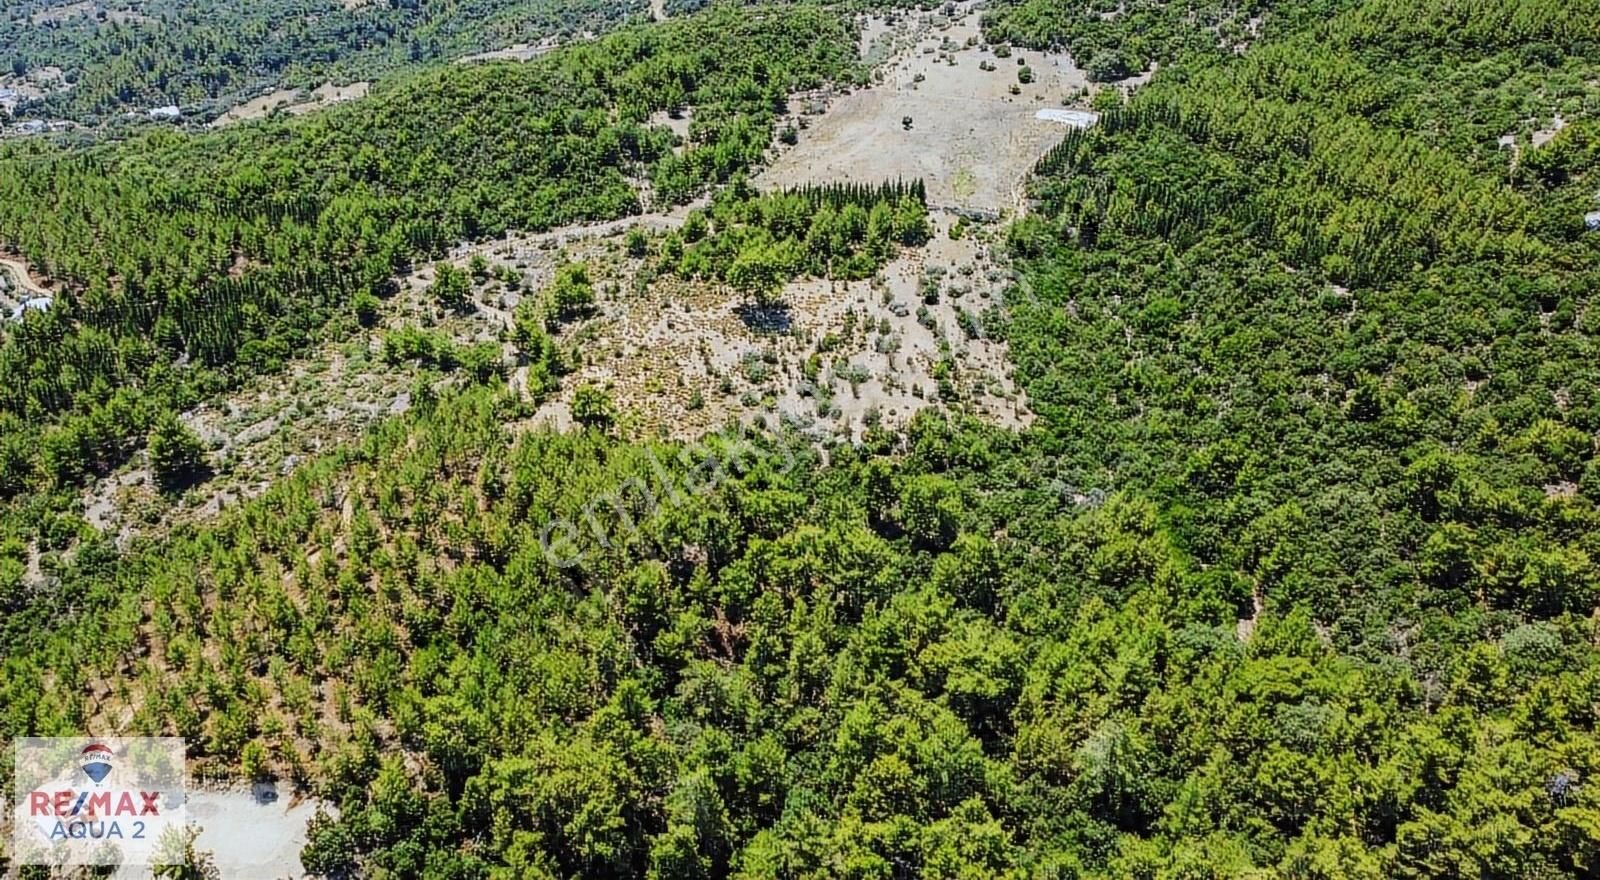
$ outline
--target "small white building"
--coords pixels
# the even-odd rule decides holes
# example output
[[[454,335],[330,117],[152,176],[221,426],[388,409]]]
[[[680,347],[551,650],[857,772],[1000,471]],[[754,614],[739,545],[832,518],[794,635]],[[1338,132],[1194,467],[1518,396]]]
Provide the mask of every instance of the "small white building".
[[[1586,230],[1590,232],[1600,232],[1600,210],[1597,210],[1586,213],[1584,217]]]
[[[166,106],[153,108],[147,112],[151,120],[166,121],[171,121],[180,119],[182,115],[181,109],[175,105],[170,105]]]
[[[1092,111],[1060,108],[1045,108],[1036,112],[1035,117],[1040,120],[1061,123],[1078,128],[1088,128],[1092,126],[1098,121],[1100,114]]]
[[[43,313],[48,311],[52,304],[52,298],[45,296],[23,299],[13,311],[9,319],[15,322],[21,322],[29,311]]]

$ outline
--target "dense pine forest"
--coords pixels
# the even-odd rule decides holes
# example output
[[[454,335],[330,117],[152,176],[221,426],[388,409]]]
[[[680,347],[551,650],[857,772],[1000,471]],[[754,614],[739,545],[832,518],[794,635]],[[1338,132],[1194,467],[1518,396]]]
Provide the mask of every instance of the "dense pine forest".
[[[754,194],[743,174],[760,161],[784,94],[823,81],[862,82],[848,23],[821,7],[724,7],[562,51],[533,64],[423,73],[316,118],[194,138],[163,133],[83,151],[28,143],[0,152],[0,238],[82,292],[9,332],[0,356],[0,485],[10,512],[0,556],[0,733],[46,735],[103,729],[188,736],[196,765],[235,776],[285,778],[339,807],[313,822],[303,864],[316,875],[377,877],[936,878],[1583,878],[1600,874],[1600,234],[1584,227],[1600,190],[1600,6],[1593,0],[1347,0],[1227,12],[1267,20],[1246,49],[1201,28],[1152,52],[1164,65],[1150,83],[1043,157],[1028,184],[1028,212],[1003,232],[1016,282],[987,331],[1004,337],[1039,420],[1019,431],[932,409],[905,430],[822,447],[780,432],[675,444],[621,438],[599,417],[566,433],[524,430],[530,401],[492,381],[441,393],[218,518],[122,549],[75,522],[67,490],[152,444],[166,455],[171,413],[352,320],[357,295],[383,296],[394,271],[463,239],[637,212],[642,180],[671,203],[714,192],[683,229],[650,245],[663,270],[763,293],[790,277],[871,275],[887,251],[930,235],[920,183]],[[1158,34],[1079,5],[1018,3],[991,9],[992,39],[1076,47],[1087,18]],[[21,585],[26,541],[72,548],[48,590]],[[684,152],[650,114],[688,106],[697,132]],[[1174,4],[1162,20],[1197,26]]]
[[[272,88],[315,86],[330,80],[350,81],[498,47],[607,31],[629,18],[640,20],[648,16],[648,4],[573,0],[450,0],[355,2],[336,0],[101,0],[75,4],[46,0],[9,2],[0,21],[0,73],[23,77],[51,69],[48,94],[24,108],[30,114],[92,122],[112,120],[129,111],[141,116],[150,108],[172,105],[207,115]]]
[[[1271,8],[1270,27],[1282,30],[1298,17],[1309,17],[1324,12],[1327,4],[1303,3],[1236,2],[1220,0],[1177,3],[1164,0],[1088,0],[1063,3],[1050,0],[999,0],[985,12],[985,33],[996,42],[1037,49],[1058,47],[1070,52],[1093,81],[1117,81],[1146,72],[1163,63],[1248,45],[1269,21],[1266,12]]]

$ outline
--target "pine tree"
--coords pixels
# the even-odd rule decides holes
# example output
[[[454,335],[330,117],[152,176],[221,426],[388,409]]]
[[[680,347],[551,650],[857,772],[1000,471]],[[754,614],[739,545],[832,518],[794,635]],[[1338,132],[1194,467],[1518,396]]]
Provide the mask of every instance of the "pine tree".
[[[152,475],[161,491],[171,493],[180,491],[203,476],[206,470],[203,445],[199,437],[173,414],[168,412],[158,419],[148,438],[147,444]]]

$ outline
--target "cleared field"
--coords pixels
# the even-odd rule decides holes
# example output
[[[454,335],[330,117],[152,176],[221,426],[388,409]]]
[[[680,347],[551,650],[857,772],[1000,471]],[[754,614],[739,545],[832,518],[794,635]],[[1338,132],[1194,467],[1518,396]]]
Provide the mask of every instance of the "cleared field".
[[[942,383],[968,409],[999,425],[1022,426],[1033,421],[1026,399],[1012,382],[1005,344],[969,331],[976,317],[998,303],[1011,275],[991,241],[999,226],[977,226],[959,241],[950,238],[951,214],[934,215],[934,237],[925,247],[905,249],[872,280],[846,283],[811,278],[787,284],[776,326],[765,326],[744,308],[745,298],[726,286],[659,275],[623,249],[623,234],[635,226],[653,237],[682,226],[688,207],[664,214],[648,214],[608,223],[562,229],[453,252],[450,260],[464,269],[473,255],[482,255],[493,266],[513,269],[520,282],[510,287],[489,279],[473,292],[474,313],[437,323],[461,342],[492,340],[509,327],[519,300],[541,290],[564,259],[586,263],[599,300],[594,315],[564,327],[558,336],[573,371],[532,420],[562,429],[570,426],[570,402],[576,387],[588,383],[607,388],[628,417],[625,432],[692,439],[734,421],[788,424],[814,437],[859,437],[871,425],[902,426],[920,409],[956,404],[940,395]],[[435,274],[429,266],[402,280],[390,326],[434,324],[427,290]],[[940,383],[937,365],[947,354],[956,367],[953,378]],[[815,356],[821,364],[816,374],[807,378],[805,363]],[[522,388],[525,378],[520,369],[511,375],[512,387]],[[925,301],[929,289],[940,291],[934,302]]]
[[[541,408],[534,421],[568,428],[572,392],[587,382],[608,388],[632,421],[632,431],[691,439],[733,421],[788,424],[814,437],[860,437],[869,426],[901,427],[920,409],[952,405],[941,397],[937,365],[947,352],[958,368],[951,388],[965,407],[997,424],[1020,427],[1033,421],[1025,398],[1012,382],[1004,343],[965,331],[962,324],[996,304],[1010,275],[996,261],[989,226],[952,241],[949,214],[934,218],[935,236],[925,247],[906,249],[870,281],[845,282],[811,279],[788,284],[778,327],[764,327],[743,309],[744,298],[728,287],[642,272],[646,261],[628,257],[621,248],[622,223],[587,228],[585,234],[535,237],[480,251],[493,263],[515,266],[526,283],[520,292],[484,289],[475,296],[480,314],[507,326],[519,297],[540,289],[563,258],[585,261],[601,298],[594,317],[564,329],[559,341],[576,355],[561,391]],[[682,212],[636,218],[632,224],[656,233],[682,224]],[[432,278],[429,269],[405,283],[416,297]],[[821,362],[818,373],[808,379],[804,363],[815,356]],[[929,286],[942,292],[935,303],[923,301]]]
[[[31,15],[30,22],[37,26],[52,26],[68,22],[75,18],[96,18],[112,24],[124,24],[145,22],[151,20],[134,9],[109,8],[109,4],[92,0],[82,0],[39,10]]]
[[[464,64],[497,61],[528,61],[546,54],[558,47],[559,43],[554,38],[538,44],[523,43],[496,50],[460,57],[455,63]]]
[[[1089,81],[1067,56],[1021,51],[1003,59],[981,45],[977,13],[964,9],[952,23],[932,14],[903,20],[891,30],[875,19],[867,25],[875,43],[893,40],[897,55],[881,69],[879,85],[830,99],[822,115],[804,115],[804,102],[797,102],[791,122],[799,129],[797,145],[784,151],[756,183],[764,188],[779,189],[800,184],[840,180],[874,183],[893,178],[924,178],[933,205],[998,212],[1016,206],[1019,182],[1039,156],[1062,137],[1067,127],[1062,122],[1036,118],[1040,109],[1061,107],[1083,95]],[[1018,72],[1026,65],[1034,81],[1022,84]]]
[[[309,113],[340,102],[359,99],[368,93],[371,84],[367,82],[358,82],[341,86],[330,83],[321,86],[309,92],[295,89],[281,89],[273,91],[232,108],[211,123],[211,127],[220,127],[266,117],[275,110],[280,108],[291,114],[298,115]]]
[[[280,795],[272,784],[256,784],[252,790],[190,791],[187,807],[190,820],[201,828],[196,844],[200,850],[212,853],[221,876],[296,878],[307,876],[300,862],[300,854],[307,841],[307,826],[319,808],[332,809],[316,800]]]

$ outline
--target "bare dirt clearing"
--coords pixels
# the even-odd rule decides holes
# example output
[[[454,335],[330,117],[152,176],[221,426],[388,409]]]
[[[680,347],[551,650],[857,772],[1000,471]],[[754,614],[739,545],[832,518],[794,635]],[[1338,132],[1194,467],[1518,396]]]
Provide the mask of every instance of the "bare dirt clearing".
[[[10,66],[6,66],[0,77],[0,110],[8,114],[14,113],[19,105],[72,89],[74,85],[59,67],[46,66],[29,69],[21,76],[16,75]],[[49,129],[72,125],[63,120],[33,119],[25,118],[8,120],[6,125],[0,127],[0,135],[35,134]]]
[[[630,227],[656,232],[681,226],[688,210],[652,215],[522,238],[485,248],[459,251],[453,260],[465,268],[474,252],[489,260],[492,276],[509,266],[522,281],[512,287],[489,279],[474,291],[476,325],[456,328],[459,341],[488,340],[510,325],[517,304],[547,283],[562,260],[584,261],[600,298],[593,316],[565,326],[557,337],[571,372],[556,395],[543,405],[533,421],[561,429],[570,425],[570,398],[585,383],[608,389],[625,415],[624,432],[691,439],[734,421],[789,426],[817,438],[861,436],[869,427],[901,427],[921,408],[961,406],[998,424],[1020,426],[1032,421],[1026,403],[1010,379],[1005,346],[982,333],[983,314],[995,307],[1011,277],[993,252],[994,227],[982,227],[959,240],[950,239],[951,215],[935,217],[935,237],[925,247],[905,250],[871,281],[839,282],[817,279],[792,282],[784,291],[786,308],[763,315],[752,313],[741,296],[726,287],[655,274],[654,257],[628,257],[620,237]],[[435,275],[430,267],[405,280],[404,288],[417,320],[426,320],[426,290]]]
[[[63,23],[79,17],[96,19],[114,24],[123,24],[145,22],[151,20],[133,9],[123,8],[112,8],[106,3],[93,0],[82,0],[43,9],[33,13],[30,20],[33,25],[54,25]]]
[[[492,277],[509,268],[518,282],[482,281],[474,292],[476,314],[486,322],[472,338],[482,341],[509,327],[517,304],[547,283],[556,265],[567,259],[587,263],[600,300],[593,316],[563,328],[559,338],[571,373],[535,420],[567,427],[573,390],[586,383],[608,388],[630,420],[626,431],[691,438],[735,420],[787,424],[814,435],[858,437],[871,426],[901,426],[918,410],[932,406],[966,408],[1002,425],[1021,426],[1032,420],[1025,401],[1010,380],[1005,346],[983,333],[983,315],[997,307],[1011,274],[992,246],[998,227],[976,227],[958,241],[949,235],[955,214],[935,211],[935,238],[925,247],[905,251],[870,282],[807,280],[787,286],[784,311],[757,317],[731,289],[657,274],[652,258],[628,257],[619,237],[633,227],[656,233],[681,227],[691,207],[456,249],[451,259],[464,268],[474,254],[489,261]],[[955,14],[866,20],[859,49],[867,56],[895,57],[879,70],[880,86],[847,96],[801,95],[790,100],[799,139],[756,178],[764,189],[835,180],[925,179],[933,205],[996,215],[1016,206],[1021,178],[1079,117],[1039,118],[1038,112],[1087,95],[1087,79],[1066,57],[1028,53],[1001,59],[982,48],[977,18],[970,7],[957,5]],[[405,280],[406,298],[419,302],[434,277],[430,267]],[[690,119],[652,118],[684,137]],[[1020,60],[1030,66],[1033,82],[1019,82]]]
[[[674,153],[682,154],[686,148],[686,143],[690,136],[693,116],[692,111],[685,111],[675,116],[665,111],[658,111],[648,119],[648,125],[665,127],[672,131],[683,143],[674,148]]]
[[[88,17],[96,13],[96,5],[88,0],[81,2],[65,4],[40,10],[32,14],[30,20],[33,25],[42,25],[63,22],[79,16]]]
[[[118,546],[126,546],[135,535],[189,519],[207,519],[270,488],[274,481],[321,453],[358,438],[362,432],[388,416],[405,411],[416,371],[387,365],[378,354],[383,328],[361,332],[343,344],[324,344],[307,352],[280,373],[261,376],[222,398],[183,414],[180,419],[204,441],[213,476],[173,502],[159,496],[142,457],[90,487],[82,497],[84,517],[94,528],[113,536]],[[396,315],[391,319],[395,327],[414,319]]]
[[[559,41],[552,39],[536,44],[518,44],[504,48],[470,55],[456,59],[456,63],[461,64],[496,61],[528,61],[548,53],[559,46]]]
[[[273,112],[280,109],[290,114],[299,115],[310,113],[341,102],[359,99],[367,95],[372,85],[367,82],[358,82],[345,85],[325,84],[309,91],[298,89],[278,89],[236,106],[221,115],[209,125],[214,128],[267,117]]]
[[[298,89],[277,89],[231,108],[210,123],[211,127],[219,127],[265,117],[277,109],[286,108],[303,99],[304,95],[303,91]]]
[[[307,826],[319,808],[317,800],[280,797],[272,786],[257,785],[254,790],[202,791],[190,793],[186,809],[189,821],[200,826],[201,832],[196,841],[197,848],[212,853],[223,876],[297,878],[307,876],[299,856],[307,841]]]
[[[886,180],[924,178],[933,205],[997,213],[1017,206],[1019,183],[1038,157],[1065,136],[1064,124],[1035,117],[1040,108],[1057,108],[1086,94],[1089,80],[1065,55],[1020,51],[1002,58],[982,45],[977,13],[958,5],[955,19],[929,14],[906,18],[891,29],[880,20],[870,20],[863,34],[864,55],[887,44],[899,53],[879,71],[877,85],[829,100],[825,95],[796,102],[798,141],[757,178],[757,185],[770,189],[837,180],[877,183]],[[814,104],[824,104],[827,112],[813,116]]]
[[[189,824],[201,829],[195,843],[197,850],[212,855],[220,878],[300,878],[308,876],[299,857],[307,841],[308,824],[320,807],[336,815],[336,810],[314,799],[281,794],[272,783],[258,783],[250,788],[206,789],[190,788],[184,810]],[[123,868],[113,875],[118,880],[135,880],[151,877],[149,869]]]

